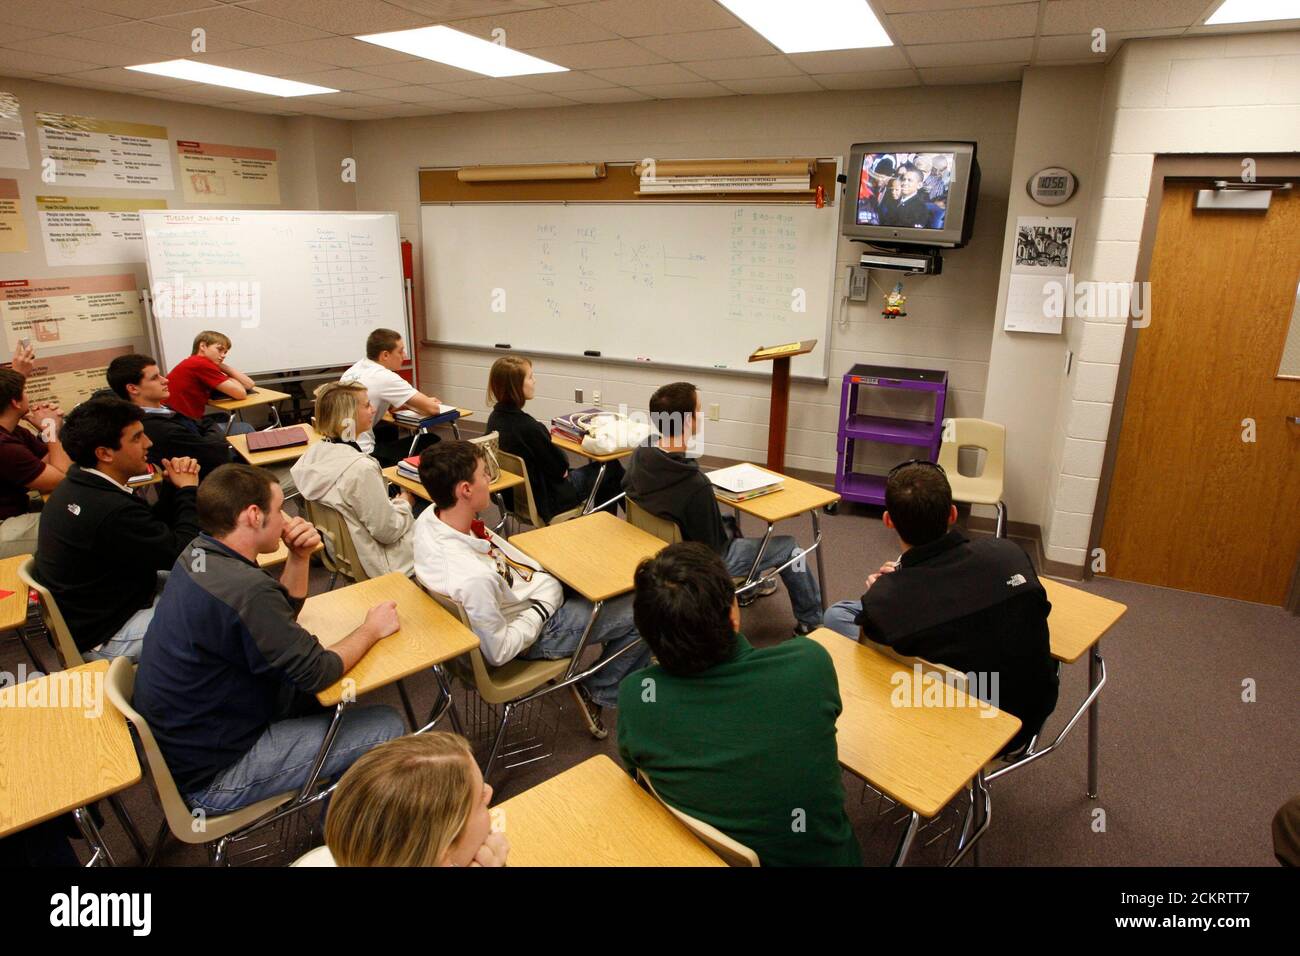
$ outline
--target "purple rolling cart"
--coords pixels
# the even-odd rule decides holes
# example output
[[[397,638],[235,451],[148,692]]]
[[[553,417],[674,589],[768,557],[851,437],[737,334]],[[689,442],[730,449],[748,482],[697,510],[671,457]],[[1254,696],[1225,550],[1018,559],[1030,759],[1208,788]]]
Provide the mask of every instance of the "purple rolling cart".
[[[946,371],[917,369],[860,364],[852,367],[843,377],[837,444],[837,464],[835,489],[845,500],[883,506],[886,476],[853,471],[855,441],[865,441],[928,448],[930,460],[937,461],[942,435],[948,376]],[[871,388],[893,388],[934,393],[934,413],[932,421],[919,421],[859,413],[859,389],[864,386]]]

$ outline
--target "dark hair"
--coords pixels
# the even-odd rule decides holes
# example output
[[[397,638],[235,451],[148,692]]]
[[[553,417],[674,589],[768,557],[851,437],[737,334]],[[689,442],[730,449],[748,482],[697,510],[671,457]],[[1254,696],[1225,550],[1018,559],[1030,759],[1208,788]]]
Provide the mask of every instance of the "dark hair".
[[[635,572],[633,609],[635,626],[665,670],[676,675],[689,675],[699,673],[729,659],[733,652],[734,634],[730,614],[734,599],[732,578],[722,560],[703,543],[683,542],[668,546],[655,557],[642,561]]]
[[[382,352],[395,350],[401,338],[400,333],[390,329],[380,328],[372,331],[366,339],[366,357],[371,360],[377,360]]]
[[[74,462],[84,468],[97,467],[96,449],[103,447],[114,451],[120,450],[123,432],[131,423],[143,421],[144,411],[134,404],[117,398],[95,398],[84,402],[72,409],[65,418],[60,436],[65,451]]]
[[[502,404],[511,408],[522,408],[526,402],[524,394],[524,383],[532,366],[531,360],[523,357],[511,355],[498,358],[491,367],[488,382],[488,394],[490,402]]]
[[[130,396],[127,390],[128,385],[139,385],[143,378],[144,369],[157,363],[152,357],[141,354],[129,354],[115,357],[108,366],[106,376],[109,386],[119,398],[130,401]]]
[[[197,496],[197,508],[200,527],[211,535],[219,537],[234,531],[240,514],[251,505],[255,505],[265,512],[269,510],[272,497],[271,486],[277,483],[275,476],[265,469],[242,463],[227,463],[213,470],[199,485]]]
[[[697,388],[694,384],[687,382],[675,382],[661,387],[652,395],[649,406],[651,424],[664,439],[676,439],[685,435],[685,424],[696,411]]]
[[[0,410],[7,410],[11,402],[21,401],[25,389],[26,379],[24,375],[12,369],[4,368],[0,370]]]
[[[453,507],[456,502],[455,488],[462,482],[473,481],[478,464],[484,457],[482,449],[472,442],[462,440],[444,441],[425,449],[421,454],[419,464],[419,474],[421,482],[436,506],[441,509]]]
[[[912,464],[899,469],[887,479],[885,491],[885,508],[894,524],[900,538],[910,546],[923,545],[937,540],[946,534],[952,503],[951,489],[945,474],[938,468],[923,464]]]

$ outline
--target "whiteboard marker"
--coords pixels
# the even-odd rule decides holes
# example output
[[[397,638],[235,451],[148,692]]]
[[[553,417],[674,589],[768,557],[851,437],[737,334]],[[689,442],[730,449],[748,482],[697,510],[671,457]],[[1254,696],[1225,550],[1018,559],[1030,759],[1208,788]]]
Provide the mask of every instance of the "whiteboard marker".
[[[652,360],[648,357],[638,356],[635,361],[642,362],[649,362]]]
[[[725,364],[718,364],[714,363],[713,367],[719,369],[726,369],[728,366]]]

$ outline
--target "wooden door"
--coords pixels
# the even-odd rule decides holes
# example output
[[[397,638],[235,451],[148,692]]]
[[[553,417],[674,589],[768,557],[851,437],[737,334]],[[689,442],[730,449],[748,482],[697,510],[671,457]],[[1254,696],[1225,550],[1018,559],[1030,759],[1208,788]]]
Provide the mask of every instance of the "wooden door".
[[[1151,267],[1150,326],[1139,331],[1102,536],[1108,574],[1124,579],[1275,605],[1284,603],[1300,548],[1300,425],[1289,423],[1288,416],[1300,416],[1300,381],[1276,378],[1300,279],[1300,199],[1295,190],[1275,194],[1268,212],[1194,210],[1197,185],[1167,182],[1160,210]]]

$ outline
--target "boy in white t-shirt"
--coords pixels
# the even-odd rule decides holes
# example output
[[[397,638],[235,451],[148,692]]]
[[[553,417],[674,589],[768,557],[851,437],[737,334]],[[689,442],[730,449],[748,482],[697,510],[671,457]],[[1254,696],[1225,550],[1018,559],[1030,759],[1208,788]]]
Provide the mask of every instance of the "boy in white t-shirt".
[[[366,358],[356,363],[341,376],[342,383],[357,382],[366,386],[374,412],[374,420],[378,424],[390,407],[394,410],[409,408],[425,416],[438,415],[441,400],[423,394],[397,373],[409,357],[399,332],[382,328],[371,331],[366,343]],[[371,429],[358,436],[357,443],[363,453],[372,455],[386,466],[394,464],[404,456],[408,446],[399,438],[377,444],[375,431]],[[438,442],[437,435],[423,435],[417,451],[424,446]]]

